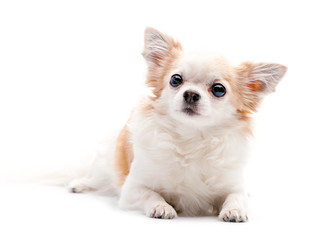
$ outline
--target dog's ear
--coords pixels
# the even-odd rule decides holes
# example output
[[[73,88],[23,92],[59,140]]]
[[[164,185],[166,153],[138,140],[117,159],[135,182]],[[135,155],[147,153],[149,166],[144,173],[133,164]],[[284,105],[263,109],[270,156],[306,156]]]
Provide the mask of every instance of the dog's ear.
[[[160,32],[157,30],[153,28],[146,28],[145,33],[145,44],[143,53],[142,53],[149,66],[157,67],[162,66],[164,65],[165,61],[171,57],[172,57],[172,51],[173,49],[177,49],[181,50],[181,45],[177,42],[176,42],[169,36]]]
[[[284,75],[286,73],[287,67],[280,64],[270,63],[260,63],[244,62],[237,67],[237,73],[239,80],[244,107],[248,107],[250,111],[256,111],[256,107],[257,107],[261,100],[265,95],[274,91],[276,86]]]

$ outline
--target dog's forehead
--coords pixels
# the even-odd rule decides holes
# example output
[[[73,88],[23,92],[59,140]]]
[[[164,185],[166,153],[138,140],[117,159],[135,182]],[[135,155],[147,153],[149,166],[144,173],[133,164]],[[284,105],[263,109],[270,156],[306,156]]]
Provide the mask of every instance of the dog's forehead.
[[[214,54],[189,53],[182,56],[179,62],[179,70],[183,76],[185,80],[195,82],[206,82],[213,81],[217,79],[224,79],[228,74],[231,70],[231,65],[227,59],[220,55]]]

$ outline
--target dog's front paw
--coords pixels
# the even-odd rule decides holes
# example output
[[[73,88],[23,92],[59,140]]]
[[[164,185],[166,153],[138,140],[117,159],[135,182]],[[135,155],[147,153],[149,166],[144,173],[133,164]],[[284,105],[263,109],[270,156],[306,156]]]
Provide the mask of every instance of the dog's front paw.
[[[148,210],[146,214],[149,217],[154,218],[169,219],[173,219],[173,218],[177,217],[177,214],[173,207],[166,203],[161,203],[157,205],[156,205]]]
[[[248,221],[247,212],[239,209],[223,209],[218,217],[222,220],[226,222],[246,222]]]

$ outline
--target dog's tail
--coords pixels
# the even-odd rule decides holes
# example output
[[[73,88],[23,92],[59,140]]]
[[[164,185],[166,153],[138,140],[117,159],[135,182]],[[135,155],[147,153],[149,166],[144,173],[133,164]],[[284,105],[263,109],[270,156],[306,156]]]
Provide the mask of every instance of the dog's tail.
[[[77,168],[74,170],[56,170],[51,172],[45,173],[35,176],[29,177],[28,182],[33,183],[35,183],[43,185],[49,185],[67,187],[71,181],[75,179],[82,178],[87,175],[87,171],[82,167],[81,168]]]
[[[20,174],[15,176],[11,176],[9,180],[10,182],[21,183],[36,184],[43,185],[60,186],[64,187],[69,185],[69,183],[75,179],[82,178],[88,175],[91,167],[92,158],[88,163],[88,158],[86,158],[85,161],[81,161],[75,164],[71,164],[71,166],[56,167],[52,169],[47,169],[47,168],[35,171],[31,171],[26,174]]]

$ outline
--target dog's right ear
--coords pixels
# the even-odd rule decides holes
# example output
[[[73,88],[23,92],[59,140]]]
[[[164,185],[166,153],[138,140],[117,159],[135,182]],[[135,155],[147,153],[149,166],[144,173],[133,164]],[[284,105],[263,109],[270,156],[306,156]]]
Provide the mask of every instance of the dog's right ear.
[[[244,107],[251,111],[255,112],[258,105],[260,103],[264,96],[274,91],[276,86],[285,74],[287,70],[287,67],[283,65],[274,63],[260,63],[244,62],[237,67],[237,72],[239,79],[240,87],[243,100]]]
[[[172,50],[175,49],[181,50],[182,48],[180,44],[180,43],[174,41],[174,39],[167,35],[162,33],[157,30],[153,28],[148,27],[145,31],[145,42],[144,49],[143,53],[142,53],[149,66],[156,67],[160,67],[164,65],[164,64],[173,55]]]

